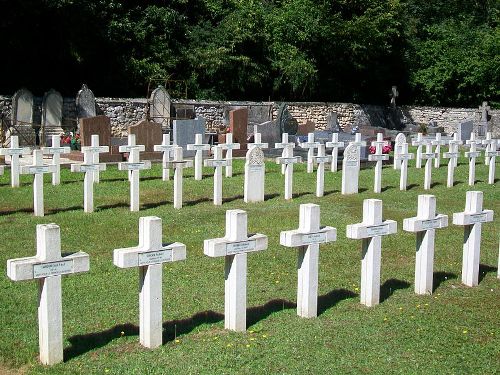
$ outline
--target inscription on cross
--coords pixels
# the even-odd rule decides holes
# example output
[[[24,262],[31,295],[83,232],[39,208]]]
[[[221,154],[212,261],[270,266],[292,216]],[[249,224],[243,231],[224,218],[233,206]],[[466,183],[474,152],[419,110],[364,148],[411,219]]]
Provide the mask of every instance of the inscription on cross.
[[[19,141],[18,136],[11,136],[10,141],[10,148],[0,148],[0,155],[10,156],[11,174],[11,187],[19,187],[20,183],[20,178],[19,180],[20,172],[20,163],[19,158],[23,155],[27,155],[31,154],[30,148],[26,147],[19,147]]]

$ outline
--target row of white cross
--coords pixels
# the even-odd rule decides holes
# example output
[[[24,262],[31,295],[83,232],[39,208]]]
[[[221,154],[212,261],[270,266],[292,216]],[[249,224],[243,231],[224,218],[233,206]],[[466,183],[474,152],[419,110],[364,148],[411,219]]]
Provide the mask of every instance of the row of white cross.
[[[63,361],[62,307],[61,294],[61,275],[89,271],[89,255],[81,252],[62,257],[59,225],[51,224],[37,225],[37,256],[7,260],[7,276],[15,281],[39,279],[39,332],[40,358],[42,363],[51,365]],[[186,246],[178,242],[163,244],[162,221],[159,217],[141,217],[139,223],[139,243],[137,247],[114,249],[113,263],[120,268],[138,267],[140,281],[139,301],[140,341],[145,347],[154,348],[162,345],[162,263],[186,260]],[[204,240],[204,254],[210,257],[225,257],[225,329],[237,331],[246,331],[247,254],[268,249],[268,237],[263,234],[249,234],[247,227],[247,213],[242,210],[227,210],[226,215],[226,228],[224,237]],[[298,249],[297,315],[307,318],[317,317],[319,245],[337,240],[337,228],[320,225],[320,206],[313,204],[301,204],[298,229],[280,232],[280,245]],[[362,239],[361,283],[361,303],[372,307],[380,302],[381,236],[397,233],[397,222],[393,220],[383,220],[381,199],[366,199],[363,204],[363,219],[361,223],[348,225],[346,229],[347,239]],[[403,219],[403,230],[416,233],[415,294],[433,294],[434,231],[448,226],[448,215],[436,214],[436,198],[431,195],[419,195],[417,217]],[[478,280],[482,223],[493,221],[493,210],[483,210],[483,193],[479,191],[468,191],[466,197],[465,212],[453,213],[453,224],[464,226],[462,281],[466,286],[477,286]]]

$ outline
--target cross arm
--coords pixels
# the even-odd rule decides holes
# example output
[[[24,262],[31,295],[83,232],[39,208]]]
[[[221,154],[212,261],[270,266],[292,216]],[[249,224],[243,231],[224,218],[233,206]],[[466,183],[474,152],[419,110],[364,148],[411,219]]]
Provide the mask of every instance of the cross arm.
[[[0,155],[26,155],[31,154],[31,150],[29,147],[25,147],[23,148],[0,148]]]
[[[168,244],[164,244],[161,249],[153,250],[144,250],[139,247],[135,247],[115,249],[113,253],[113,261],[114,265],[120,268],[126,268],[171,262],[186,260],[186,247],[183,243],[176,242]]]
[[[170,161],[163,163],[163,168],[175,168],[177,167],[188,168],[193,166],[193,161],[191,160],[184,160],[180,161]]]
[[[211,146],[208,144],[188,144],[187,146],[187,150],[196,151],[203,151],[210,150]]]
[[[304,246],[312,244],[318,244],[331,242],[336,241],[337,233],[337,229],[329,226],[323,226],[318,232],[312,233],[304,233],[299,230],[282,231],[280,234],[280,244],[287,247],[295,247]]]
[[[294,143],[290,142],[288,143],[284,143],[280,142],[282,143],[275,143],[275,148],[279,148],[279,149],[288,147],[289,146],[294,146]]]
[[[453,214],[453,224],[462,226],[471,225],[478,223],[482,223],[489,222],[493,221],[494,212],[491,210],[484,210],[480,213],[476,213],[462,212]]]
[[[68,147],[64,146],[65,147],[43,147],[42,149],[42,153],[45,154],[53,154],[70,153],[71,149],[72,148]]]
[[[164,152],[171,151],[176,147],[178,146],[173,144],[171,145],[163,145],[159,144],[161,145],[154,145],[154,151],[160,152]]]
[[[319,147],[320,143],[318,142],[303,142],[305,143],[301,143],[298,145],[302,148],[315,148]]]
[[[102,163],[97,163],[99,164],[72,164],[71,167],[71,172],[81,172],[100,171],[105,171],[106,169],[106,164]]]
[[[151,167],[151,161],[147,160],[146,161],[134,163],[130,162],[126,162],[118,163],[118,169],[122,171],[125,170],[131,170],[146,169],[150,169]]]
[[[23,174],[28,174],[47,173],[51,173],[56,171],[56,166],[54,165],[40,165],[36,166],[32,165],[28,165],[26,166],[21,166],[20,173]]]
[[[302,157],[298,156],[294,156],[296,157],[280,157],[276,158],[276,164],[286,164],[301,163],[302,161]]]
[[[431,229],[437,229],[444,228],[448,226],[448,215],[438,214],[435,218],[429,219],[423,219],[416,217],[411,218],[407,218],[403,220],[403,230],[410,232],[419,232]]]
[[[414,159],[415,155],[413,153],[410,153],[406,154],[396,154],[395,157],[396,160],[405,160]]]
[[[228,143],[230,144],[223,143],[225,144],[221,144],[217,145],[220,146],[223,150],[236,149],[240,149],[240,143]]]
[[[224,159],[208,159],[204,160],[204,166],[209,167],[218,167],[231,165],[231,161]]]
[[[325,145],[326,148],[335,148],[333,147],[343,148],[345,143],[343,142],[326,142]]]
[[[397,232],[397,222],[393,220],[387,220],[382,223],[370,225],[362,223],[347,225],[346,232],[346,237],[352,239],[362,239],[371,237],[378,236],[393,234]]]
[[[145,146],[143,145],[132,145],[134,146],[126,145],[121,145],[123,146],[119,146],[119,152],[122,153],[126,152],[130,152],[134,149],[139,151],[140,152],[144,152],[145,150]]]
[[[371,154],[368,156],[368,160],[371,161],[378,161],[389,160],[389,155],[385,154]]]
[[[104,153],[109,152],[109,146],[84,146],[80,148],[82,153],[86,152],[99,153]]]
[[[258,234],[249,235],[244,241],[229,241],[225,238],[219,238],[207,240],[204,241],[204,254],[210,257],[217,257],[237,254],[239,253],[243,253],[259,251],[267,249],[268,245],[268,237],[265,235],[257,233]]]

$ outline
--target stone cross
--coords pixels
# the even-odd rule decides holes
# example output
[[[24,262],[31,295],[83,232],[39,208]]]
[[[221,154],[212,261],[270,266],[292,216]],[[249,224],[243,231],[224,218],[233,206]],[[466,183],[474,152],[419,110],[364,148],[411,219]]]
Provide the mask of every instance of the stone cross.
[[[202,144],[202,140],[203,134],[195,134],[195,144],[187,144],[187,150],[196,151],[194,160],[194,164],[195,172],[194,170],[195,180],[202,180],[203,174],[203,151],[210,150],[210,144]]]
[[[163,153],[162,165],[164,165],[170,161],[170,155],[175,146],[177,145],[171,144],[170,138],[170,134],[163,134],[162,144],[160,145],[154,145],[154,151],[161,152]],[[169,180],[170,176],[170,169],[166,168],[162,168],[162,180],[165,181]]]
[[[391,95],[390,93],[391,101],[391,106],[395,108],[396,106],[396,99],[399,95],[399,93],[397,89],[397,86],[392,86],[391,89]]]
[[[222,168],[228,165],[229,161],[223,158],[223,154],[221,146],[213,146],[212,150],[214,157],[211,159],[205,160],[205,166],[214,167],[214,186],[213,201],[214,205],[222,205]]]
[[[400,178],[400,191],[406,191],[407,187],[407,179],[408,161],[414,158],[414,154],[408,152],[408,143],[404,142],[406,143],[402,143],[398,153],[395,157],[400,161],[400,171],[401,169]]]
[[[140,170],[147,169],[151,168],[151,161],[140,161],[139,147],[132,147],[129,152],[128,162],[122,162],[118,164],[118,169],[122,171],[125,170],[130,172],[129,180],[130,182],[130,211],[134,212],[139,211],[139,206],[140,194],[139,189],[140,175],[139,177]],[[120,150],[123,146],[120,146]]]
[[[492,139],[492,133],[487,131],[486,135],[486,139],[482,140],[482,144],[486,146],[485,159],[485,165],[489,165],[489,161],[490,157],[486,155],[487,150],[488,151],[496,151],[498,140],[496,139]]]
[[[20,173],[20,167],[19,156],[31,154],[30,148],[26,147],[19,147],[19,143],[18,136],[10,136],[10,148],[0,148],[0,155],[9,155],[11,160],[11,187],[19,187],[20,183],[19,177]]]
[[[478,127],[478,134],[479,136],[483,136],[486,131],[487,133],[488,127],[488,113],[491,109],[487,101],[483,101],[482,105],[479,108],[479,109],[481,113],[481,119],[480,123]]]
[[[436,146],[434,151],[436,155],[436,157],[434,160],[434,167],[436,168],[440,168],[441,146],[446,144],[446,140],[442,140],[442,136],[441,133],[436,133],[435,138],[436,139],[432,141],[432,145]]]
[[[226,151],[226,159],[228,162],[227,166],[225,168],[225,173],[226,177],[232,177],[232,150],[235,149],[240,149],[240,144],[238,143],[233,143],[233,134],[231,133],[226,133],[225,141],[227,141],[223,144],[219,144],[219,145],[222,149]]]
[[[469,148],[469,152],[465,152],[465,156],[469,158],[469,177],[468,182],[471,187],[475,184],[475,170],[476,158],[481,156],[481,152],[477,150],[477,145],[481,143],[481,141],[477,140],[475,133],[471,133],[470,139],[466,141],[466,143],[470,149]]]
[[[285,167],[285,190],[284,194],[285,196],[285,200],[289,200],[292,199],[293,193],[293,165],[296,163],[300,163],[303,159],[299,156],[293,156],[293,151],[294,149],[293,144],[289,144],[288,146],[284,147],[283,156],[276,159],[276,163],[281,165]]]
[[[225,328],[234,331],[245,331],[246,329],[247,261],[247,253],[257,251],[266,250],[268,246],[268,236],[261,234],[253,234],[249,235],[247,231],[247,213],[242,210],[226,210],[226,229],[224,238],[219,238],[204,240],[204,254],[210,257],[225,257]]]
[[[123,268],[139,267],[139,333],[141,345],[152,349],[162,345],[162,263],[186,260],[186,246],[178,242],[162,244],[162,219],[154,216],[139,218],[139,246],[113,250],[113,262],[116,267]]]
[[[491,222],[494,214],[492,210],[483,210],[483,192],[479,191],[468,191],[466,194],[466,199],[465,212],[453,213],[453,224],[456,225],[464,226],[463,262],[462,267],[462,283],[470,287],[478,285],[479,266],[480,256],[481,233],[482,223]]]
[[[128,137],[128,144],[126,145],[119,146],[119,152],[122,153],[131,153],[132,149],[136,149],[140,152],[145,152],[145,146],[143,145],[137,145],[136,142],[136,135],[134,134],[129,134]],[[128,176],[129,182],[131,179],[132,173],[130,170]]]
[[[429,190],[431,188],[432,172],[432,160],[435,159],[436,155],[432,150],[432,141],[428,140],[424,140],[423,143],[424,143],[426,147],[426,151],[422,152],[420,156],[421,160],[426,160],[425,168],[424,187],[425,190]]]
[[[457,159],[459,158],[460,154],[457,147],[463,143],[458,137],[458,133],[454,133],[454,139],[449,141],[449,151],[443,154],[443,158],[449,159],[448,165],[447,176],[447,187],[449,188],[454,186],[454,169],[457,165]]]
[[[28,166],[21,166],[21,174],[33,174],[34,176],[33,188],[34,202],[34,216],[44,216],[44,206],[43,183],[43,174],[48,173],[53,173],[55,169],[55,165],[47,165],[43,163],[43,157],[42,150],[33,150],[33,164]]]
[[[326,156],[325,145],[321,143],[318,147],[318,155],[313,157],[314,162],[317,164],[317,173],[316,196],[321,198],[324,194],[324,181],[325,163],[331,162],[331,156]]]
[[[99,146],[99,135],[94,133],[91,137],[91,146],[83,146],[81,149],[82,152],[89,151],[92,156],[91,162],[94,164],[100,164],[100,158],[99,153],[109,153],[109,146]],[[95,184],[100,182],[100,169],[93,171],[93,180]],[[134,145],[135,143],[135,137],[134,139]]]
[[[345,195],[350,194],[357,194],[358,192],[359,175],[360,167],[360,155],[358,150],[358,146],[354,144],[349,144],[344,151],[343,157],[342,180],[342,186],[341,193]]]
[[[339,134],[337,133],[333,133],[332,136],[332,141],[330,142],[326,142],[325,144],[326,148],[332,148],[332,152],[331,157],[332,155],[331,166],[331,172],[336,172],[338,167],[338,152],[339,148],[344,148],[344,142],[339,142],[338,139]]]
[[[314,133],[310,132],[312,133],[308,133],[308,141],[300,144],[300,147],[304,149],[308,149],[307,164],[307,173],[312,173],[314,168],[313,165],[314,159],[314,149],[319,147],[320,143],[314,141]]]
[[[347,238],[356,239],[362,239],[361,294],[361,303],[369,307],[379,304],[380,298],[380,280],[381,258],[381,236],[397,233],[397,222],[393,220],[382,220],[382,200],[372,199],[365,199],[363,203],[363,222],[356,224],[348,225],[346,231]]]
[[[84,155],[84,159],[83,164],[71,164],[71,172],[81,172],[85,173],[84,182],[84,212],[90,213],[94,211],[93,196],[93,188],[94,182],[93,178],[96,171],[102,171],[106,170],[106,164],[100,163],[95,164],[93,160],[92,146],[88,146],[86,147],[82,147],[82,151]],[[103,147],[108,147],[106,146],[100,146]]]
[[[381,193],[382,169],[383,165],[383,161],[389,159],[389,155],[383,153],[383,147],[388,143],[383,138],[383,133],[377,133],[377,140],[372,142],[371,145],[376,147],[375,153],[369,155],[369,161],[376,161],[374,181],[374,193]]]
[[[164,163],[164,168],[174,168],[174,208],[178,209],[182,208],[183,202],[183,169],[188,168],[193,166],[193,162],[190,160],[183,160],[183,148],[178,146],[174,148],[174,160]]]
[[[282,142],[280,143],[275,143],[275,148],[278,149],[283,149],[281,158],[285,158],[286,156],[285,155],[287,147],[291,146],[292,148],[292,154],[293,152],[294,143],[289,142],[288,133],[283,133],[282,136]],[[281,174],[285,174],[286,164],[282,164],[281,167]]]
[[[259,202],[264,201],[265,169],[264,155],[260,147],[251,147],[246,154],[245,172],[244,187],[244,200],[246,203],[253,202]]]
[[[249,149],[256,147],[263,149],[268,148],[268,143],[263,143],[261,140],[261,133],[258,132],[258,126],[256,125],[254,125],[254,143],[252,143],[248,144]]]
[[[423,138],[422,132],[417,134],[417,139],[412,141],[412,146],[417,146],[416,159],[416,168],[421,168],[422,166],[422,158],[421,158],[423,146],[426,142]]]
[[[491,150],[486,149],[485,151],[485,155],[489,158],[489,170],[488,183],[490,184],[494,184],[495,180],[495,169],[496,157],[500,155],[500,151],[496,151],[496,145],[489,149]]]
[[[403,230],[416,233],[416,253],[415,276],[415,293],[421,295],[432,294],[433,290],[433,267],[434,263],[435,231],[437,229],[448,227],[448,216],[440,214],[436,215],[436,198],[432,195],[418,195],[418,208],[416,217],[403,219]]]
[[[70,147],[60,147],[60,136],[56,135],[52,135],[52,147],[42,147],[43,154],[48,154],[52,155],[52,165],[55,167],[52,173],[52,185],[60,185],[60,154],[66,153],[70,153]]]
[[[403,144],[407,143],[405,134],[399,132],[395,138],[394,158],[394,162],[393,167],[396,170],[401,168],[401,164],[403,160],[404,159],[398,158],[398,154],[401,152],[402,146]]]
[[[7,260],[7,276],[14,281],[32,280],[37,279],[39,292],[38,305],[39,338],[40,360],[43,365],[53,365],[63,361],[63,339],[62,304],[61,275],[85,272],[89,271],[89,255],[83,252],[78,252],[62,257],[61,252],[60,227],[55,224],[40,224],[36,226],[37,240],[37,256]]]
[[[355,145],[357,148],[358,156],[359,162],[361,158],[361,147],[365,147],[367,145],[366,141],[362,141],[361,137],[361,133],[355,133],[355,137],[354,141],[349,142],[350,145]]]
[[[336,228],[326,226],[320,227],[320,206],[315,204],[300,204],[299,228],[295,230],[283,231],[280,234],[280,244],[284,246],[298,248],[298,261],[297,266],[298,276],[297,299],[297,315],[306,318],[317,317],[318,291],[318,276],[319,248],[320,244],[336,241]]]

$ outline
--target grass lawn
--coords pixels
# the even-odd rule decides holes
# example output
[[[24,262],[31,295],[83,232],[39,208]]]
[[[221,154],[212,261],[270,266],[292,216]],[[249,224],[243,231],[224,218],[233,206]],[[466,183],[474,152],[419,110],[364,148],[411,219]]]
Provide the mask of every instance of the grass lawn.
[[[500,281],[497,277],[500,225],[500,184],[488,185],[484,158],[479,158],[476,169],[477,185],[472,188],[467,185],[468,165],[463,158],[455,172],[456,187],[446,188],[446,159],[439,170],[433,169],[433,187],[430,192],[422,190],[424,169],[414,169],[414,161],[410,162],[408,192],[399,192],[399,172],[384,166],[382,194],[373,194],[373,168],[363,169],[360,175],[360,195],[341,196],[341,173],[325,172],[325,197],[315,198],[316,174],[306,174],[304,165],[294,167],[294,201],[286,202],[283,197],[284,181],[277,165],[268,160],[266,179],[266,202],[254,204],[243,203],[243,160],[234,161],[234,177],[223,181],[224,205],[216,208],[212,203],[212,169],[205,168],[203,181],[194,181],[192,168],[184,171],[184,208],[173,210],[173,181],[162,182],[160,164],[141,174],[141,212],[130,214],[128,175],[112,166],[101,175],[101,183],[94,187],[96,213],[83,213],[83,175],[63,168],[60,186],[51,187],[49,174],[45,176],[45,218],[32,216],[32,177],[22,176],[22,188],[10,188],[8,172],[0,178],[0,266],[4,276],[0,278],[0,373],[78,373],[137,374],[318,373],[487,374],[500,373]],[[6,278],[6,259],[35,255],[35,224],[53,222],[61,226],[62,251],[84,251],[90,254],[90,272],[63,278],[63,311],[65,362],[51,368],[38,364],[37,282],[13,282]],[[164,346],[155,350],[147,350],[138,344],[138,270],[119,269],[112,264],[112,249],[138,245],[138,217],[152,215],[163,218],[163,241],[178,241],[187,244],[187,260],[164,265],[163,288]],[[224,331],[224,259],[203,256],[203,240],[225,235],[225,210],[237,208],[247,210],[249,231],[269,235],[269,249],[248,256],[248,330],[245,334]],[[313,320],[296,317],[296,250],[279,246],[279,231],[298,228],[299,205],[303,203],[318,203],[321,207],[321,224],[338,228],[337,241],[321,246],[319,282],[319,316]],[[398,233],[382,239],[382,304],[367,309],[359,303],[361,241],[346,239],[345,226],[362,220],[362,201],[367,198],[383,199],[384,217],[398,221]],[[416,216],[418,194],[436,194],[438,212],[449,215],[449,228],[437,230],[434,272],[435,292],[430,296],[414,295],[415,234],[401,231],[403,218]],[[463,227],[452,225],[452,213],[464,211],[467,190],[484,191],[484,207],[495,211],[495,222],[482,225],[480,284],[474,288],[462,286],[460,280],[462,256]]]

